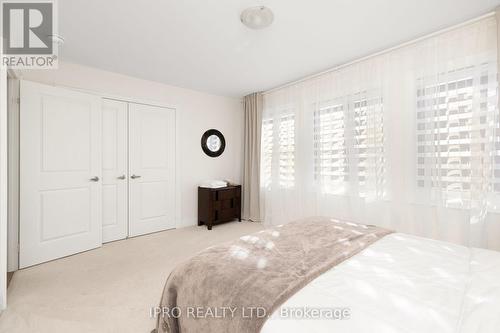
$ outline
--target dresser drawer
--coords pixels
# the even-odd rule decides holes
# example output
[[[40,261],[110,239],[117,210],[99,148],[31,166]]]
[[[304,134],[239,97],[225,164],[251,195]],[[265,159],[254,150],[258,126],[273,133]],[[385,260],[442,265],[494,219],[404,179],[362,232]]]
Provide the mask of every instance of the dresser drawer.
[[[221,222],[229,221],[235,218],[235,209],[231,208],[232,209],[228,209],[217,211],[216,212],[216,221]]]
[[[222,210],[230,209],[235,207],[235,205],[234,201],[236,198],[232,199],[230,199],[221,201],[220,208]]]
[[[231,189],[220,190],[216,192],[217,194],[217,200],[220,201],[227,200],[235,197],[236,193],[236,190],[231,188]]]

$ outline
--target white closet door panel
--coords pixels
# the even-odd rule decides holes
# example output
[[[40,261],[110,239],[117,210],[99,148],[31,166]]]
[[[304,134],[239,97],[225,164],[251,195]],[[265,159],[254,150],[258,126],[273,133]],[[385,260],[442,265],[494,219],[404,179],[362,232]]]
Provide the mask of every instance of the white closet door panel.
[[[101,182],[89,180],[94,177],[101,177],[101,102],[99,97],[64,89],[28,82],[21,82],[20,129],[20,268],[25,267],[101,246]]]
[[[175,204],[175,110],[131,103],[129,109],[129,236],[134,236],[174,228]]]
[[[127,143],[127,116],[128,104],[125,102],[104,99],[102,107],[103,151],[103,182],[102,186],[103,206],[102,213],[103,243],[126,238],[128,233],[128,213],[127,208],[128,202],[128,172],[127,168],[128,162]]]

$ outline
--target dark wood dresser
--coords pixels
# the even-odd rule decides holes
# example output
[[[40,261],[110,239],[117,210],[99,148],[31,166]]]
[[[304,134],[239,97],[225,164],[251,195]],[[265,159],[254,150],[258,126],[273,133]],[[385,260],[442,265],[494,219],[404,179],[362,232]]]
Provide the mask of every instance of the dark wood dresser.
[[[228,222],[237,219],[241,222],[241,185],[237,185],[218,188],[210,188],[198,187],[198,226],[205,224],[210,231],[213,225],[219,223]]]

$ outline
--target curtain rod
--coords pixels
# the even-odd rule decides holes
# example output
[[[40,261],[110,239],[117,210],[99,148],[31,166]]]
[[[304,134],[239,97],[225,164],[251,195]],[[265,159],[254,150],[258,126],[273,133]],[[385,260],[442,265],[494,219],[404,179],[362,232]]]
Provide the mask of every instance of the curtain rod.
[[[294,81],[289,82],[284,84],[270,89],[263,92],[263,95],[265,95],[273,92],[311,79],[330,73],[337,71],[344,68],[369,59],[394,51],[411,45],[416,43],[457,29],[474,23],[490,17],[495,16],[496,12],[494,11],[466,21],[431,33],[406,42],[363,57],[357,59],[334,67],[318,73],[310,75]]]

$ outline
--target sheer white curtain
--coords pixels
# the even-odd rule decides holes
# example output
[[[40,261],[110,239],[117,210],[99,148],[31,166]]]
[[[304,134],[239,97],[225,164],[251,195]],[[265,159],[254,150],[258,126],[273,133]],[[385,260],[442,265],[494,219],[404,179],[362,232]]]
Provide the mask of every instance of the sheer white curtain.
[[[265,94],[262,127],[261,192],[264,221],[269,224],[280,224],[308,216],[324,215],[388,227],[400,231],[480,247],[500,249],[500,140],[497,86],[497,26],[495,18],[490,17],[477,22],[308,80]]]

